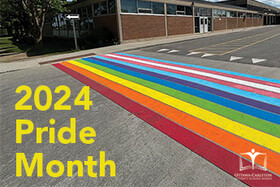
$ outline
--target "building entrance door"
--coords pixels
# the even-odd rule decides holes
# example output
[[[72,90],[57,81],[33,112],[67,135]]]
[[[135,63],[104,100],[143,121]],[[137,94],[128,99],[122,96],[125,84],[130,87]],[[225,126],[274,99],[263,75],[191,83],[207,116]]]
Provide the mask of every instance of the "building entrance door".
[[[199,19],[199,23],[200,33],[204,33],[208,32],[208,26],[209,22],[208,24],[208,18],[206,17],[200,17]]]

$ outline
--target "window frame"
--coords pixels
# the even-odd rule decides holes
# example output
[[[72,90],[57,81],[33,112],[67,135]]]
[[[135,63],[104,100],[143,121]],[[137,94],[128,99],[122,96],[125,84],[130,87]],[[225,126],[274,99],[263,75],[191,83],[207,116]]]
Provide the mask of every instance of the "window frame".
[[[168,5],[175,6],[175,12],[170,14],[167,12],[166,11],[167,15],[168,16],[182,16],[193,17],[194,15],[193,16],[193,11],[191,7],[190,6],[180,5],[167,3],[167,8],[166,8],[168,12]],[[187,14],[187,8],[190,8],[191,12],[191,14]],[[178,6],[182,7],[185,9],[183,10],[178,10]]]
[[[213,12],[213,16],[216,17],[222,17],[220,18],[224,17],[227,17],[227,11],[222,9],[213,9],[214,11]]]
[[[140,14],[153,14],[152,6],[152,2],[150,1],[137,1],[139,0],[136,1],[136,5],[137,13]],[[139,8],[139,2],[148,2],[150,4],[150,8]],[[141,12],[138,10],[145,11],[150,11],[148,12]]]
[[[158,2],[152,2],[152,14],[159,15],[164,15],[165,13],[164,7],[164,3]],[[162,6],[162,13],[155,13],[154,10],[154,5],[157,4],[161,4]]]

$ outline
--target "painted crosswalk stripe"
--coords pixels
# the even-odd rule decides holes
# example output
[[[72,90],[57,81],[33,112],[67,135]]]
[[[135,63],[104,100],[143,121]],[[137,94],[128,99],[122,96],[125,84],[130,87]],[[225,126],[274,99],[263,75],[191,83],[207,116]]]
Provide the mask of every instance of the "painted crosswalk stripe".
[[[223,80],[230,81],[228,82],[233,82],[246,85],[249,86],[258,88],[270,91],[274,91],[275,92],[280,93],[280,88],[275,87],[271,86],[262,85],[257,83],[254,83],[246,81],[236,79],[222,76],[209,73],[201,72],[184,68],[176,67],[177,66],[166,65],[149,62],[144,60],[140,60],[127,57],[125,57],[118,55],[114,55],[110,54],[106,56],[108,56],[120,58],[138,62],[145,64],[153,65],[156,66],[163,67],[167,68],[181,71],[186,72],[202,75],[218,79]]]
[[[267,153],[269,157],[267,166],[269,171],[280,175],[280,144],[279,105],[279,99],[255,93],[258,89],[265,88],[268,93],[272,91],[267,89],[273,87],[275,94],[279,87],[279,80],[260,77],[222,70],[187,64],[183,64],[145,57],[126,54],[122,53],[102,56],[98,56],[60,63],[55,66],[86,84],[95,85],[91,88],[98,89],[103,86],[99,91],[114,100],[114,101],[177,141],[196,152],[223,169],[234,175],[231,169],[218,159],[208,157],[206,148],[201,145],[197,145],[199,149],[204,149],[202,152],[193,147],[194,140],[183,141],[184,135],[180,136],[180,133],[191,136],[189,133],[194,132],[200,136],[205,143],[210,146],[212,141],[215,145],[212,149],[223,151],[227,157],[233,159],[230,155],[237,155],[243,157],[239,153],[248,152],[252,148],[258,151]],[[226,87],[224,81],[242,85],[242,88],[233,88],[229,83]],[[111,97],[112,94],[126,97],[121,99],[116,97]],[[255,183],[245,181],[249,186]],[[221,77],[209,77],[213,74]],[[108,91],[103,92],[104,88],[108,88]],[[233,153],[227,154],[226,149]],[[257,164],[262,164],[258,159]],[[141,113],[144,109],[147,113]],[[249,90],[248,86],[254,88]],[[202,74],[207,73],[208,77]],[[131,102],[135,102],[132,106]]]
[[[196,85],[196,84],[170,77],[166,76],[162,76],[158,74],[120,64],[110,61],[98,58],[99,57],[92,57],[90,58],[84,58],[84,60],[98,64],[112,69],[116,69],[121,72],[153,82],[170,87],[195,96],[206,99],[212,102],[228,107],[232,108],[235,110],[240,111],[247,114],[261,118],[263,118],[260,115],[267,117],[270,114],[263,111],[262,110],[268,111],[276,114],[280,114],[280,107],[256,101],[249,98],[240,97],[236,95],[229,93],[221,91],[216,90],[212,88],[200,85]]]
[[[228,76],[232,75],[235,76],[239,76],[240,79],[243,80],[243,78],[256,79],[254,80],[264,81],[269,84],[271,84],[275,83],[274,86],[280,87],[280,80],[264,77],[257,76],[253,75],[236,72],[227,70],[214,68],[202,66],[190,64],[183,63],[170,61],[148,57],[136,55],[123,53],[115,53],[131,57],[154,61],[160,62],[169,63],[177,65],[181,65],[187,67],[198,68],[202,70],[206,70],[215,72],[220,73],[228,74]]]
[[[101,70],[114,75],[134,82],[150,88],[161,92],[167,94],[171,96],[196,105],[209,111],[214,112],[222,116],[224,116],[230,119],[241,122],[243,124],[245,124],[261,131],[265,131],[275,136],[280,137],[280,126],[277,125],[258,118],[253,117],[231,109],[208,101],[207,99],[203,99],[194,95],[189,94],[181,92],[177,85],[173,88],[165,86],[159,83],[160,84],[145,79],[145,81],[142,76],[138,76],[136,72],[116,67],[96,61],[88,61],[84,60],[77,60],[77,61],[87,65]],[[237,115],[231,115],[235,113]]]
[[[187,76],[195,78],[203,79],[204,80],[221,84],[227,86],[229,86],[247,91],[253,92],[259,94],[268,96],[280,99],[280,93],[276,93],[271,91],[264,90],[261,84],[255,83],[253,83],[246,81],[241,80],[241,82],[238,82],[238,79],[228,78],[230,77],[219,76],[219,75],[203,73],[199,71],[191,70],[183,71],[187,69],[184,68],[168,66],[157,63],[141,63],[137,61],[131,61],[130,58],[129,59],[125,61],[130,63],[147,67],[162,70],[169,72]],[[117,60],[123,60],[117,56],[101,55],[108,58],[111,58]],[[257,84],[256,88],[249,84]],[[243,85],[242,82],[246,82]],[[217,77],[222,77],[218,79]],[[278,89],[277,87],[274,89]],[[229,81],[232,80],[234,81]],[[248,83],[247,85],[245,84]]]
[[[151,68],[141,66],[122,61],[111,59],[112,62],[114,62],[136,68],[152,72],[171,77],[174,77],[181,80],[186,81],[187,81],[205,86],[206,86],[231,93],[241,96],[249,98],[253,98],[256,100],[278,106],[280,106],[280,100],[278,99],[273,98],[257,94],[254,93],[241,90],[231,87],[222,85],[207,81],[190,77],[185,76],[178,74],[168,72]],[[98,56],[97,58],[106,60],[107,59],[101,56]]]

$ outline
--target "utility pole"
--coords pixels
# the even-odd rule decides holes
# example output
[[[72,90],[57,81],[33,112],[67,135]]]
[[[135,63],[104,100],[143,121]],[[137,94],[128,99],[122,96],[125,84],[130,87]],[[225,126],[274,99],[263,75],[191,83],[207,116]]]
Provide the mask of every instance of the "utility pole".
[[[75,45],[75,49],[78,50],[77,40],[75,27],[75,23],[74,19],[72,19],[73,25],[73,32]]]
[[[72,20],[73,30],[74,39],[76,51],[78,49],[77,40],[76,32],[75,25],[75,20],[79,20],[80,18],[79,14],[69,14],[65,16],[67,17],[66,18],[70,20]]]

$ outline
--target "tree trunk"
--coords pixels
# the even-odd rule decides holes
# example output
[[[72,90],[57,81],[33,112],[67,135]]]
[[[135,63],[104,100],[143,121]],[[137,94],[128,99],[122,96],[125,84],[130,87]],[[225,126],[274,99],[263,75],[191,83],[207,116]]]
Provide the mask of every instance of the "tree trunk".
[[[42,39],[42,36],[43,38],[42,33],[43,29],[41,28],[39,28],[39,30],[36,36],[35,38],[34,36],[34,41],[35,45],[39,45],[38,44],[42,45],[42,41],[41,43]]]
[[[26,12],[26,14],[28,18],[29,28],[31,36],[35,45],[39,44],[42,39],[42,33],[45,20],[45,16],[46,12],[45,11],[46,7],[42,6],[40,10],[37,9],[34,3],[34,1],[32,1],[28,4],[23,0],[21,0],[21,4],[23,8]],[[42,3],[44,4],[45,2],[43,1]]]

